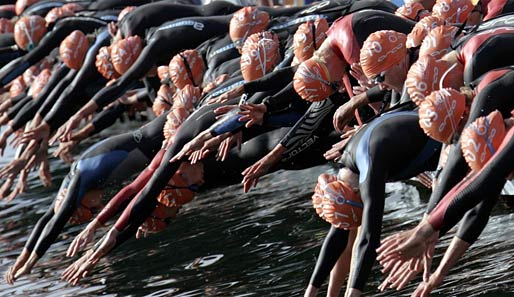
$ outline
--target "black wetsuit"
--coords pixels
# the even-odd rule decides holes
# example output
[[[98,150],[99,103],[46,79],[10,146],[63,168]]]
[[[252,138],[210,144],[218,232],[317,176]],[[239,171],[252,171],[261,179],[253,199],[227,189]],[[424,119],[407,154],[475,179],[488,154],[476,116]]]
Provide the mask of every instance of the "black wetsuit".
[[[75,30],[80,30],[85,34],[93,32],[98,29],[106,26],[107,22],[97,18],[91,17],[76,17],[74,16],[61,19],[56,23],[52,31],[49,32],[39,43],[37,47],[21,57],[13,61],[0,69],[0,86],[2,87],[9,83],[31,66],[38,62],[50,53],[53,49],[58,48],[60,44],[69,34]]]
[[[346,167],[352,171],[359,174],[359,181],[360,195],[364,205],[360,234],[356,241],[354,253],[356,261],[351,276],[349,286],[356,289],[363,290],[376,258],[376,248],[379,247],[385,198],[385,183],[408,179],[422,172],[429,170],[434,170],[437,165],[441,145],[427,136],[419,126],[417,111],[402,111],[383,114],[369,123],[353,136],[346,146],[339,161],[340,166]],[[348,231],[332,227],[323,245],[322,251],[311,280],[312,285],[319,288],[328,275],[346,246]]]
[[[166,113],[151,122],[137,130],[116,136],[111,137],[96,144],[83,153],[81,157],[73,166],[61,186],[59,192],[66,190],[65,197],[58,212],[54,211],[55,202],[51,205],[46,213],[40,218],[28,240],[25,246],[29,251],[33,251],[41,258],[55,240],[81,202],[87,192],[94,189],[103,188],[108,185],[119,184],[146,167],[158,151],[164,138],[162,128],[166,120]]]
[[[19,128],[34,116],[36,112],[40,114],[50,126],[54,130],[64,123],[67,119],[108,81],[100,75],[95,67],[96,55],[101,47],[106,45],[110,42],[110,37],[107,30],[103,30],[97,32],[95,41],[88,50],[82,66],[79,70],[71,70],[64,66],[54,74],[49,82],[49,86],[44,88],[40,95],[26,110],[22,110],[13,123],[13,128]],[[49,114],[50,110],[54,111]]]
[[[510,98],[514,88],[514,70],[508,68],[491,71],[472,83],[476,90],[477,94],[474,99],[472,104],[466,126],[479,117],[487,115],[492,111],[497,110],[501,112],[504,118],[510,117],[510,112],[514,107],[514,103]],[[438,178],[438,182],[436,187],[433,191],[427,209],[427,213],[431,213],[441,199],[452,199],[451,196],[461,195],[463,193],[454,192],[449,195],[449,191],[468,175],[469,168],[462,154],[460,143],[456,142],[451,148],[449,152],[447,161]],[[477,206],[473,211],[475,215],[477,222],[470,221],[470,213],[459,231],[457,236],[469,243],[473,243],[478,237],[487,223],[487,219],[490,211],[495,202],[494,190],[485,201]]]

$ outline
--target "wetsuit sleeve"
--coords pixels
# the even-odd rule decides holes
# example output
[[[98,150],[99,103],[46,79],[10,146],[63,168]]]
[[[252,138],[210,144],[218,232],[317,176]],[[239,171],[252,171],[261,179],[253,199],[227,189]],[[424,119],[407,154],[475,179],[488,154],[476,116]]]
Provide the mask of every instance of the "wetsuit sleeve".
[[[38,111],[39,114],[44,117],[47,115],[54,106],[56,102],[67,87],[69,85],[70,85],[74,78],[77,73],[77,70],[70,70],[66,75],[57,85],[48,97],[41,106]]]
[[[68,185],[68,190],[64,199],[58,212],[54,214],[50,220],[46,224],[42,231],[34,248],[34,252],[40,257],[42,257],[60,233],[77,207],[77,200],[79,196],[80,182],[80,172],[75,172]]]
[[[103,225],[121,209],[122,205],[134,197],[146,184],[159,165],[165,152],[164,150],[160,150],[154,158],[149,166],[142,172],[139,175],[133,182],[126,186],[121,190],[117,193],[98,215],[97,220]]]
[[[8,118],[10,119],[14,119],[15,117],[22,108],[30,102],[32,101],[32,97],[31,96],[27,96],[18,102],[12,107],[11,107],[7,113]]]
[[[318,257],[315,268],[311,276],[310,283],[313,287],[319,288],[323,285],[340,256],[344,251],[348,242],[349,231],[337,228],[332,226],[325,239],[322,246],[319,257]]]
[[[245,83],[243,86],[244,88],[244,92],[249,94],[254,93],[261,91],[265,91],[273,89],[279,89],[283,88],[291,82],[292,82],[294,74],[294,67],[288,67],[270,73],[261,78],[260,79]]]
[[[106,26],[107,22],[98,19],[86,17],[69,17],[60,21],[54,26],[53,30],[46,35],[39,43],[37,47],[20,58],[3,67],[0,73],[0,86],[4,86],[23,73],[27,69],[51,53],[51,51],[59,46],[62,41],[67,36],[74,30],[82,30],[85,34],[92,32],[96,29]]]
[[[378,85],[374,87],[367,90],[366,93],[368,99],[370,103],[379,102],[384,100],[384,96],[389,93],[389,100],[391,91],[385,90],[381,90],[379,86]]]
[[[481,202],[474,208],[467,212],[457,232],[456,236],[470,244],[473,244],[478,238],[486,226],[488,222],[490,215],[491,211],[498,201],[497,197],[491,197],[491,199],[488,199]]]
[[[36,113],[45,101],[51,95],[58,84],[65,76],[68,72],[70,68],[64,67],[60,67],[52,76],[50,80],[35,100],[23,107],[13,120],[12,127],[14,131],[19,129],[35,116]]]
[[[351,288],[363,290],[376,258],[376,250],[379,246],[380,242],[380,238],[384,208],[384,202],[386,175],[384,168],[377,162],[377,158],[374,158],[374,162],[368,168],[368,174],[360,184],[360,194],[364,206],[360,230],[354,246],[354,254],[355,264],[352,268],[350,283]]]
[[[332,100],[330,99],[312,103],[302,118],[297,122],[280,142],[287,150],[282,156],[286,160],[295,155],[302,144],[312,139],[314,133],[320,126],[325,119],[334,112],[336,106]]]
[[[271,114],[283,111],[290,107],[293,101],[305,102],[299,96],[294,89],[292,81],[286,87],[279,92],[262,100],[262,104],[266,105],[268,115]]]
[[[94,127],[94,129],[91,135],[98,133],[107,128],[113,125],[120,116],[129,108],[126,104],[117,103],[105,109],[101,112],[95,116],[92,123]]]
[[[444,228],[450,228],[458,222],[464,215],[469,210],[474,207],[483,200],[490,199],[499,195],[506,181],[505,179],[512,171],[512,164],[514,164],[514,137],[514,129],[510,129],[497,152],[492,157],[481,170],[475,173],[471,173],[451,190],[444,197],[430,214],[428,218],[429,223],[437,230]]]

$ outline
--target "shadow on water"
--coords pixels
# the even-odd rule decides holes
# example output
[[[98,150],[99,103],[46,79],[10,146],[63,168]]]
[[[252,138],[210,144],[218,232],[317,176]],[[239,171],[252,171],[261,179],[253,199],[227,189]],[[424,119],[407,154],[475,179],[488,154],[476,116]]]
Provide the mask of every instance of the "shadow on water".
[[[262,179],[257,189],[248,194],[243,194],[240,185],[210,190],[198,195],[195,200],[184,208],[168,230],[141,240],[132,240],[98,264],[94,275],[85,279],[80,286],[72,287],[59,280],[60,273],[74,260],[65,257],[65,251],[73,238],[83,226],[68,227],[29,276],[18,280],[12,287],[0,282],[0,296],[61,296],[65,295],[150,296],[300,296],[307,284],[323,239],[329,226],[315,215],[309,200],[317,175],[330,169],[324,166],[301,171],[277,173]],[[464,295],[511,296],[514,290],[514,239],[507,230],[514,230],[513,215],[503,207],[498,207],[481,239],[473,246],[459,266],[453,270],[440,290],[435,292],[442,296]],[[42,188],[34,175],[29,178],[30,193],[23,195],[10,203],[0,202],[0,273],[4,272],[15,260],[37,220],[50,204],[69,167],[56,160],[52,160],[54,183],[50,189]],[[422,198],[415,186],[401,183],[387,185],[388,197],[384,219],[384,234],[389,234],[415,225],[424,212],[428,192],[422,191]],[[408,296],[415,287],[414,283],[401,292],[378,293],[375,289],[383,278],[375,266],[366,296]],[[446,236],[440,244],[438,262],[442,249],[448,245],[450,237]],[[2,161],[9,160],[8,155]]]

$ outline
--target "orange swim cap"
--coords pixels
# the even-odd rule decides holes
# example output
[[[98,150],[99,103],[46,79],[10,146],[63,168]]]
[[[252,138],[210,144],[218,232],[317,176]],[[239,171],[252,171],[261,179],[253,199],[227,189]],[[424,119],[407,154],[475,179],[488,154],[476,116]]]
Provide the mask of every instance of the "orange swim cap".
[[[245,81],[249,82],[260,78],[269,73],[278,61],[280,56],[278,38],[275,33],[267,32],[259,32],[248,37],[243,46],[240,61],[240,66],[242,75]]]
[[[424,39],[421,45],[419,52],[419,57],[431,56],[437,59],[441,58],[447,53],[451,51],[451,43],[456,37],[458,31],[457,27],[447,25],[443,25],[432,29]]]
[[[448,23],[464,23],[474,8],[473,0],[437,0],[432,9],[432,15],[439,17],[444,20]]]
[[[118,73],[123,74],[128,70],[137,59],[141,53],[143,46],[142,39],[138,36],[131,36],[120,40],[112,46],[111,53],[111,60],[114,68]]]
[[[325,190],[329,183],[333,182],[337,180],[337,176],[324,173],[320,175],[319,175],[317,184],[316,184],[312,198],[312,203],[314,208],[319,216],[324,219],[323,208],[322,209],[323,204],[322,202],[325,194]]]
[[[159,202],[168,207],[179,206],[190,202],[193,198],[195,193],[190,189],[180,174],[174,174],[174,175],[165,188],[159,195],[157,199]]]
[[[26,88],[27,88],[22,76],[21,75],[14,80],[13,81],[9,89],[9,94],[11,98],[15,97],[25,92]]]
[[[148,233],[157,233],[165,229],[168,225],[168,219],[175,218],[178,211],[178,207],[167,207],[159,202],[158,204],[152,213],[145,221],[140,227],[143,232]]]
[[[337,179],[336,181],[331,182],[324,188],[324,195],[322,199],[322,210],[324,219],[335,227],[342,229],[352,229],[360,226],[362,218],[363,204],[359,195],[346,183]]]
[[[13,33],[14,31],[14,25],[9,19],[5,18],[0,18],[0,34],[9,33]]]
[[[421,3],[417,2],[409,2],[400,7],[395,11],[395,15],[407,18],[414,21],[418,21],[430,15],[430,11],[426,10]]]
[[[215,78],[215,80],[208,83],[205,86],[202,90],[202,95],[207,93],[211,91],[229,78],[230,77],[226,74],[222,74]]]
[[[255,7],[251,7],[247,6],[249,7],[244,7],[234,13],[231,19],[229,27],[229,34],[231,39],[235,44],[238,48],[242,47],[247,37],[255,33],[263,31],[268,27],[269,21],[269,17],[268,13],[259,10]]]
[[[412,30],[407,36],[406,45],[407,48],[412,48],[419,47],[422,43],[425,38],[431,30],[439,26],[444,25],[444,20],[438,17],[432,16],[428,16],[417,23]]]
[[[54,7],[56,8],[52,8],[46,15],[45,18],[46,24],[50,24],[54,23],[58,20],[65,17],[72,16],[74,15],[74,11],[69,9],[63,9],[63,7]]]
[[[170,78],[169,75],[169,67],[167,65],[161,66],[157,67],[157,75],[162,83],[168,81],[166,80]]]
[[[85,34],[81,31],[75,30],[62,41],[59,48],[59,51],[61,59],[70,69],[74,69],[78,70],[82,65],[89,47],[89,42]]]
[[[505,125],[501,114],[497,109],[486,116],[479,117],[463,130],[460,140],[461,144],[461,149],[464,157],[470,168],[474,171],[479,171],[498,149],[505,136]]]
[[[17,0],[15,6],[15,11],[17,15],[21,15],[26,8],[35,3],[39,1],[37,0]]]
[[[429,56],[425,56],[418,59],[409,69],[405,83],[406,89],[412,101],[418,105],[424,100],[426,96],[440,88],[440,80],[445,74],[443,86],[456,89],[463,85],[462,76],[461,74],[463,70],[462,66],[459,64],[448,72],[449,68],[448,62],[441,60],[437,60]]]
[[[176,93],[173,99],[173,108],[184,108],[190,112],[193,111],[194,107],[200,100],[201,94],[200,88],[191,86],[193,85],[188,84],[183,88]]]
[[[116,70],[115,70],[111,60],[111,56],[110,54],[111,50],[111,46],[105,46],[100,48],[96,57],[95,65],[100,74],[105,78],[109,80],[115,79],[121,76],[120,75]]]
[[[184,107],[178,107],[180,108],[175,108],[167,115],[167,119],[163,127],[163,132],[164,136],[168,143],[172,142],[173,138],[181,125],[188,117],[190,113]]]
[[[329,28],[327,21],[323,18],[319,18],[314,21],[310,20],[300,25],[294,35],[293,40],[294,54],[296,59],[300,63],[312,57],[314,51],[318,49],[327,37],[326,33]]]
[[[123,18],[124,17],[129,13],[135,10],[136,8],[136,6],[128,6],[121,10],[117,18],[117,21],[120,22]]]
[[[162,84],[159,89],[158,91],[155,99],[152,106],[152,109],[155,115],[158,116],[160,115],[171,108],[173,104],[173,96],[176,90],[175,86],[171,87],[165,84]]]
[[[405,46],[406,38],[405,34],[390,30],[384,30],[375,32],[368,36],[361,49],[360,54],[360,63],[363,71],[367,78],[370,79],[374,78],[382,72],[389,69],[398,63],[407,56],[408,52]]]
[[[419,123],[421,127],[428,136],[438,141],[445,143],[450,143],[453,136],[457,131],[461,120],[466,108],[466,100],[465,96],[456,90],[447,88],[436,91],[433,92],[422,101],[419,107]]]
[[[14,38],[17,45],[22,49],[27,51],[32,49],[36,46],[46,33],[47,31],[45,20],[41,17],[36,15],[26,16],[20,18],[16,23],[14,27]]]
[[[324,63],[313,58],[311,58],[300,64],[293,78],[293,85],[295,90],[300,96],[304,100],[312,102],[321,101],[334,93],[337,89],[336,83],[331,81],[330,73]]]
[[[178,54],[173,57],[169,64],[169,71],[170,77],[172,81],[178,89],[182,89],[185,85],[191,84],[194,86],[200,86],[203,79],[203,75],[205,70],[205,66],[201,55],[197,51],[193,49],[189,49],[182,52]]]
[[[34,80],[34,81],[31,85],[29,92],[29,96],[30,95],[34,98],[36,98],[47,84],[51,76],[51,71],[48,69],[43,69],[37,76]]]

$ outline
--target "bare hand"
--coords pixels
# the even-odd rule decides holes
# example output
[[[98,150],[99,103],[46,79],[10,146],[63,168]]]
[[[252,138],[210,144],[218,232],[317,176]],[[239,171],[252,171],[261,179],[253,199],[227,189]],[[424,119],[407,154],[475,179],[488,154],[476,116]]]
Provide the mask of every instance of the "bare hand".
[[[6,201],[9,202],[13,200],[17,196],[22,193],[25,193],[26,189],[26,183],[28,174],[27,171],[23,170],[21,173],[17,183],[13,191],[6,197]]]
[[[249,128],[255,124],[262,125],[264,116],[265,112],[266,114],[267,109],[266,105],[262,104],[257,104],[250,103],[246,104],[243,104],[238,107],[242,110],[237,113],[243,116],[237,121],[243,122],[247,121],[244,127]]]
[[[367,89],[374,87],[375,85],[371,80],[367,78],[362,69],[362,68],[359,63],[353,63],[351,66],[350,74],[357,80],[360,86]],[[354,95],[358,95],[356,94],[354,93]]]
[[[13,285],[15,280],[16,280],[15,276],[22,267],[24,266],[28,259],[30,254],[25,248],[22,253],[17,259],[14,265],[13,265],[5,272],[4,277],[5,281],[10,285]]]
[[[70,246],[67,251],[67,252],[66,256],[71,257],[75,256],[78,252],[84,250],[88,243],[92,242],[97,228],[97,221],[95,220],[90,223],[87,226],[82,232],[77,235],[70,245]]]
[[[236,105],[224,105],[226,106],[221,106],[215,109],[214,112],[216,115],[216,119],[218,119],[222,117],[227,113],[233,109],[239,107]]]
[[[334,127],[337,132],[342,133],[345,127],[354,117],[355,113],[354,113],[356,108],[352,101],[350,100],[338,108],[334,114],[333,119],[333,123]]]
[[[70,284],[75,285],[79,282],[81,278],[88,276],[101,258],[107,254],[116,244],[116,236],[120,233],[113,227],[104,237],[101,242],[100,246],[83,262],[73,274],[66,279]]]
[[[430,276],[428,282],[424,282],[420,283],[416,290],[415,290],[411,296],[414,297],[428,297],[431,292],[432,291],[440,286],[440,285],[443,281],[444,277],[443,276],[438,274],[439,273],[435,273]]]
[[[62,126],[59,128],[56,134],[53,138],[53,140],[58,139],[62,142],[71,141],[72,135],[73,130],[77,128],[81,122],[82,118],[80,115],[75,114]]]
[[[275,155],[272,151],[265,156],[261,159],[251,166],[245,169],[242,173],[244,176],[242,183],[243,183],[244,193],[248,192],[252,186],[256,187],[257,184],[260,177],[264,175],[269,171],[271,167],[279,161],[281,157],[280,155]]]
[[[19,174],[22,169],[26,166],[27,162],[26,160],[22,159],[14,159],[0,170],[0,178],[13,178]]]
[[[438,239],[439,232],[434,230],[429,223],[425,221],[418,225],[415,229],[390,236],[383,240],[381,245],[377,251],[379,254],[377,258],[381,265],[387,268],[392,266],[395,261],[407,261],[411,259],[425,257],[430,258],[433,253],[433,249]],[[427,259],[427,262],[431,262],[431,259]]]
[[[351,138],[357,131],[359,127],[355,125],[355,127],[349,130],[348,130],[341,135],[342,140],[339,142],[333,145],[331,149],[324,153],[324,157],[328,160],[334,160],[341,157],[341,152],[347,143]]]
[[[242,140],[242,131],[241,131],[229,136],[224,140],[221,143],[218,150],[217,158],[222,161],[226,160],[231,149],[234,144],[235,144],[239,152],[241,150]]]
[[[60,142],[58,148],[53,154],[54,157],[58,157],[64,162],[69,164],[73,163],[74,159],[72,153],[71,154],[72,151],[78,143],[78,141],[70,141],[68,142]]]
[[[46,124],[42,124],[32,130],[28,131],[24,133],[21,139],[21,143],[25,143],[24,144],[28,143],[32,141],[38,142],[42,140],[43,139],[48,139],[50,131],[50,127]]]

